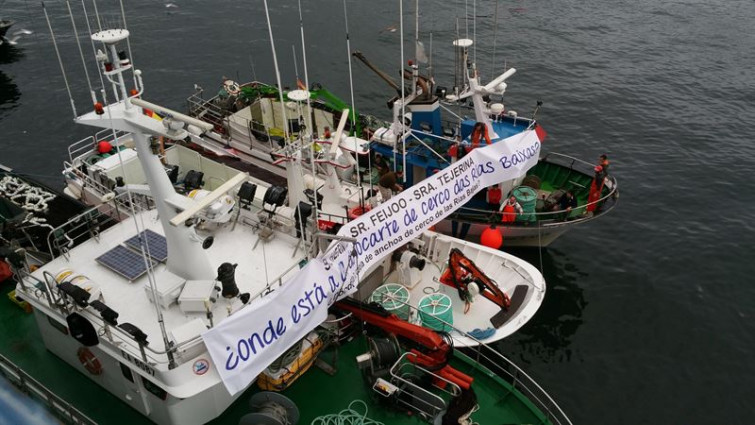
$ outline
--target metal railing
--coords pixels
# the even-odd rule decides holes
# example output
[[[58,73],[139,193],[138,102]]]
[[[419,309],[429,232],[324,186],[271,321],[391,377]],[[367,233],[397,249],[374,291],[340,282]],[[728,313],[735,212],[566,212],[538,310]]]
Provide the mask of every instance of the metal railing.
[[[50,390],[4,356],[0,354],[0,372],[23,392],[33,398],[42,401],[46,406],[50,412],[67,424],[84,425],[98,425],[94,421]]]
[[[47,242],[52,258],[56,258],[56,251],[68,258],[68,249],[89,238],[98,238],[101,230],[129,216],[133,208],[137,213],[145,211],[153,208],[153,204],[148,198],[139,196],[132,196],[130,200],[127,192],[115,196],[112,200],[90,208],[82,213],[71,218],[64,223],[54,228],[48,233]]]
[[[452,330],[448,333],[453,340],[455,333],[464,336],[476,342],[477,346],[467,346],[462,349],[471,352],[467,354],[458,349],[453,351],[453,355],[478,370],[483,372],[492,378],[498,378],[502,379],[525,396],[546,416],[547,421],[554,425],[573,425],[570,420],[560,407],[546,391],[533,379],[509,359],[485,344],[484,342],[457,328],[451,323],[444,320],[440,317],[436,317],[446,328]],[[419,314],[419,310],[411,304],[404,302],[413,314]]]
[[[113,130],[109,129],[102,129],[93,136],[89,136],[71,144],[68,148],[68,152],[69,162],[74,163],[91,153],[96,146],[97,141],[104,140],[111,142],[117,141],[119,139],[123,136],[130,134],[124,131],[119,130],[115,131],[115,138],[113,138]]]
[[[572,209],[572,213],[567,214],[567,210],[531,212],[525,213],[529,216],[533,216],[537,222],[545,225],[562,223],[566,221],[575,222],[589,220],[592,216],[574,216],[573,211],[581,211],[586,212],[589,206],[601,206],[600,212],[596,211],[596,215],[604,213],[612,209],[615,203],[611,203],[608,209],[602,209],[611,200],[616,200],[618,193],[618,183],[614,176],[608,175],[605,181],[605,185],[609,190],[597,200],[580,205]],[[503,217],[503,212],[462,206],[449,216],[448,219],[463,222],[481,222],[485,218],[489,222],[500,224]],[[573,171],[589,175],[593,173],[594,164],[566,155],[558,153],[549,153],[540,158],[539,162],[547,162],[566,167]],[[503,224],[509,226],[520,226],[527,225],[529,221],[516,221]],[[570,184],[579,185],[575,181]]]

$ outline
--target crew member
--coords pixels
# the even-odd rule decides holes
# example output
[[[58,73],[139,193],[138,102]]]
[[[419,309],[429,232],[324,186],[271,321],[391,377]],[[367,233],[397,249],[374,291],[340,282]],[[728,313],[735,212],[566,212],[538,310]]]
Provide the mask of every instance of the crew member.
[[[586,207],[586,216],[592,216],[599,211],[599,200],[601,196],[606,176],[602,166],[599,165],[594,168],[595,175],[590,188],[588,198],[588,203]]]
[[[394,189],[397,193],[403,190],[402,186],[397,183],[403,176],[403,171],[399,169],[400,170],[394,171],[389,171],[381,176],[378,184],[378,188],[381,194],[383,201],[386,201],[392,197]]]
[[[502,197],[502,192],[499,185],[495,185],[487,188],[486,196],[486,200],[491,210],[495,211],[499,209]]]
[[[601,156],[600,154],[598,165],[602,167],[603,172],[607,175],[608,174],[608,170],[610,163],[608,159],[606,154],[602,154]]]
[[[480,140],[483,136],[486,141],[487,145],[491,145],[491,140],[488,134],[487,127],[483,122],[477,122],[474,127],[471,136],[471,140],[472,148],[479,148]]]
[[[523,214],[523,209],[514,196],[512,196],[501,205],[500,211],[502,214],[502,222],[507,223],[511,223],[515,221],[517,215]]]

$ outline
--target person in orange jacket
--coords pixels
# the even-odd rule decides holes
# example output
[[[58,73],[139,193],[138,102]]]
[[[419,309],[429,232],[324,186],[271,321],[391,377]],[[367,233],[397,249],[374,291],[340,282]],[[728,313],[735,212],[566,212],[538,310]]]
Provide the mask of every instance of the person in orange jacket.
[[[502,214],[502,222],[507,223],[511,223],[515,221],[517,215],[523,214],[523,209],[514,196],[512,196],[501,205],[500,211]]]
[[[492,144],[489,134],[488,136],[487,126],[481,122],[477,122],[475,125],[471,134],[471,142],[472,148],[477,148],[480,144],[481,138],[484,138],[488,146]]]

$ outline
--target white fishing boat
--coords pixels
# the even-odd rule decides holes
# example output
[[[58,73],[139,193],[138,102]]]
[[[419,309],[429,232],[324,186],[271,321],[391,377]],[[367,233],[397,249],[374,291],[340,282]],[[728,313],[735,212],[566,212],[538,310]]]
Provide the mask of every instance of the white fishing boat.
[[[507,420],[567,424],[569,419],[535,383],[507,360],[482,344],[508,336],[531,318],[541,303],[546,289],[540,273],[526,262],[498,251],[423,230],[434,217],[411,217],[419,234],[405,240],[394,233],[400,225],[392,220],[376,231],[375,223],[388,218],[389,202],[346,224],[338,236],[317,233],[318,202],[285,204],[303,186],[273,186],[210,162],[191,166],[191,160],[205,162],[178,145],[156,154],[152,148],[161,137],[175,140],[210,131],[210,125],[140,98],[144,90],[141,73],[120,50],[130,35],[126,29],[108,29],[91,34],[102,74],[107,77],[115,99],[107,104],[92,93],[94,110],[77,117],[76,123],[111,130],[110,151],[102,152],[101,137],[92,138],[91,150],[100,156],[90,161],[85,148],[68,167],[69,189],[95,204],[92,209],[52,230],[49,237],[54,241],[67,241],[74,230],[88,227],[94,238],[76,244],[39,268],[17,266],[17,293],[31,304],[41,337],[48,350],[152,421],[161,424],[201,424],[221,416],[255,381],[260,389],[282,391],[290,397],[252,389],[252,412],[241,418],[241,423],[295,424],[300,415],[310,418],[347,404],[358,393],[378,418],[391,418],[390,423],[412,423],[416,415],[430,422],[451,421],[468,424],[476,421]],[[309,388],[339,387],[343,395],[326,399],[310,391],[299,393],[291,386],[294,380]],[[115,222],[107,228],[89,220],[103,212]],[[478,361],[451,349],[453,344],[472,347]],[[515,395],[510,404],[491,403],[503,393]],[[363,321],[381,330],[366,330],[369,344],[364,352]],[[136,81],[135,93],[127,92],[127,75]],[[144,114],[144,107],[164,116],[160,121]],[[329,374],[306,373],[315,363]],[[104,167],[110,157],[117,158],[119,168]],[[291,156],[289,170],[297,170],[297,156]],[[366,382],[352,379],[360,367]],[[212,190],[202,189],[202,182],[214,181]],[[344,237],[345,230],[354,228],[359,235]],[[335,238],[337,242],[321,247],[319,241]],[[324,350],[337,353],[328,364]]]
[[[391,247],[398,251],[383,264],[368,273],[357,296],[361,300],[404,302],[398,308],[406,320],[421,323],[419,305],[426,295],[437,293],[445,306],[444,317],[459,330],[452,333],[458,346],[474,345],[481,341],[489,343],[510,335],[530,319],[542,303],[546,286],[541,274],[530,264],[507,253],[427,230],[411,242]],[[181,144],[173,144],[156,155],[174,190],[193,200],[200,200],[232,179],[244,178],[256,188],[256,202],[261,209],[265,193],[272,191],[281,194],[276,214],[295,233],[302,233],[295,215],[297,204],[308,214],[317,213],[318,228],[326,230],[349,221],[348,214],[359,208],[360,198],[341,186],[337,177],[321,184],[318,206],[314,209],[307,196],[308,191],[302,187],[302,162],[291,155],[288,162],[289,178],[287,187],[272,187],[265,182],[207,158]],[[132,133],[119,133],[113,139],[111,130],[73,143],[69,148],[70,158],[63,166],[67,183],[66,190],[120,221],[131,215],[126,196],[131,203],[148,208],[155,203],[136,147],[137,140]],[[199,216],[203,221],[216,226],[227,226],[245,215],[236,208],[241,200],[225,198],[210,204]],[[452,250],[457,252],[454,262],[454,270],[463,269],[473,274],[469,277],[476,281],[470,294],[467,282],[455,282],[450,273],[443,280]],[[308,234],[314,230],[314,221],[303,229]],[[110,153],[101,153],[105,145]],[[474,296],[478,294],[482,295],[475,303]],[[389,287],[378,289],[387,283]],[[393,300],[397,295],[401,301]]]

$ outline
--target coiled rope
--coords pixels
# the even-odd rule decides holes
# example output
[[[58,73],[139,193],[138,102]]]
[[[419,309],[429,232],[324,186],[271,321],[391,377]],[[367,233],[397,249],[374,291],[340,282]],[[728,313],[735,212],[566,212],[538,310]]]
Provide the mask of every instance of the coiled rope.
[[[36,186],[31,185],[20,179],[10,175],[3,177],[0,181],[0,192],[4,193],[11,200],[26,210],[32,212],[43,212],[47,210],[48,206],[47,201],[54,199],[56,195]]]
[[[367,417],[368,409],[367,405],[363,400],[357,399],[350,402],[347,408],[335,414],[324,415],[316,418],[311,422],[311,425],[384,425],[382,422],[376,421]],[[361,405],[364,409],[364,413],[361,413],[355,409],[355,405]]]

